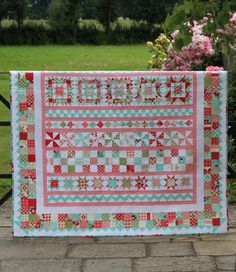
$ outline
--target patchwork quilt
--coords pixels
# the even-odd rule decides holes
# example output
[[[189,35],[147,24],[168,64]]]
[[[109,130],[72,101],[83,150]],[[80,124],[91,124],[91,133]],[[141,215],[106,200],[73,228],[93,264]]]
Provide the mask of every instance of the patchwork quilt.
[[[227,72],[140,72],[117,71],[101,72],[53,72],[11,71],[12,118],[12,148],[14,203],[13,236],[127,236],[208,233],[227,232],[226,194],[226,116]]]

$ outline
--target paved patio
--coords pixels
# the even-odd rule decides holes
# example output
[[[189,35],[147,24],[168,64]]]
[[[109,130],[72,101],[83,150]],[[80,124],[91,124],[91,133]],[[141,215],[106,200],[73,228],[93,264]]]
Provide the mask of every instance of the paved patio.
[[[236,205],[231,205],[229,210],[230,226],[229,234],[219,235],[175,236],[161,237],[115,237],[93,238],[70,237],[68,238],[11,238],[11,201],[9,201],[0,208],[0,272],[29,272],[48,272],[67,272],[71,271],[76,272],[153,272],[177,271],[180,272],[195,271],[208,272],[215,271],[219,272],[226,271],[236,271]]]

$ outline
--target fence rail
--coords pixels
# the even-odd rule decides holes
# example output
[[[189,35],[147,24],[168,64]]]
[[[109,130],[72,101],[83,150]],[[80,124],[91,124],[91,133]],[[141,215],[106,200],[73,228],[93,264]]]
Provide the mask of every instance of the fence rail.
[[[229,121],[228,123],[228,127],[230,127],[229,132],[234,138],[236,141],[236,121]],[[0,206],[9,198],[12,196],[12,189],[10,189],[4,196],[0,198]],[[228,176],[227,174],[228,179],[236,179],[236,174],[231,167],[228,166]],[[12,174],[10,173],[0,173],[0,185],[1,183],[1,179],[12,179]],[[6,99],[0,94],[0,100],[10,111],[10,102]],[[9,127],[11,126],[11,122],[9,121],[0,121],[0,127]],[[6,75],[10,73],[8,72],[1,72],[0,70],[0,75]]]
[[[11,197],[12,193],[12,189],[9,189],[0,199],[0,206],[9,198]],[[12,179],[12,174],[8,173],[0,173],[0,182],[1,184],[1,179]],[[3,104],[4,105],[10,110],[10,102],[7,100],[0,94],[0,100]],[[6,126],[10,127],[11,123],[10,121],[0,121],[0,127],[4,127]],[[0,72],[0,74],[6,74],[8,73],[2,72]]]

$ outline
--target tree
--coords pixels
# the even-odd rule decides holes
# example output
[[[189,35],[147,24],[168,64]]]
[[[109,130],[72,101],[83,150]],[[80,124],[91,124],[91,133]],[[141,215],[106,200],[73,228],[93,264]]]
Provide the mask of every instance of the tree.
[[[95,13],[95,9],[93,0],[82,0],[81,5],[82,9],[81,13],[81,17],[84,19],[94,19],[96,18]]]
[[[51,1],[52,0],[33,0],[29,1],[31,2],[28,6],[28,8],[26,12],[27,17],[29,17],[31,19],[46,19],[48,17],[47,10],[49,5]]]
[[[2,22],[3,18],[7,16],[9,8],[9,1],[7,0],[1,0],[0,3],[0,36],[1,40],[3,39],[2,34],[3,34],[2,31]]]
[[[52,1],[49,6],[48,10],[50,22],[53,28],[58,29],[64,31],[68,31],[72,33],[73,38],[73,42],[76,43],[77,31],[77,27],[78,21],[81,11],[81,0],[52,0]]]
[[[104,25],[106,34],[109,34],[111,29],[111,22],[115,20],[117,16],[116,8],[117,6],[117,1],[115,0],[94,0],[94,4],[96,17],[100,23]]]
[[[9,6],[9,0],[1,0],[0,3],[0,21],[8,14]]]
[[[27,1],[29,0],[13,0],[8,2],[10,3],[9,8],[13,13],[14,18],[15,16],[17,23],[19,32],[21,29],[21,27],[23,23],[23,19],[25,18],[27,6],[29,2]]]
[[[135,20],[140,20],[142,16],[142,15],[135,5],[133,0],[119,0],[118,3],[117,7],[117,11],[118,15],[125,18],[129,18]]]
[[[140,19],[145,20],[149,25],[151,30],[153,24],[158,23],[162,23],[164,22],[167,15],[171,10],[176,2],[180,2],[178,1],[168,0],[164,1],[160,0],[131,0],[135,9],[136,13],[138,12]],[[133,18],[136,19],[138,18]]]

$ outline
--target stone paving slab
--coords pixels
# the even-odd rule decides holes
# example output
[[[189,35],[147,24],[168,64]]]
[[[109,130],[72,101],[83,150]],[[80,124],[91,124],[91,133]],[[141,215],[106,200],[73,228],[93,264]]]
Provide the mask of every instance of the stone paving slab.
[[[114,239],[111,243],[100,243],[94,239],[94,241],[88,238],[89,242],[85,243],[75,239],[72,243],[66,242],[66,238],[64,238],[65,244],[59,239],[50,238],[51,242],[47,244],[47,238],[41,240],[37,238],[5,239],[0,239],[0,272],[10,272],[14,270],[18,272],[37,271],[48,272],[66,271],[91,272],[107,271],[116,272],[150,272],[165,271],[188,272],[193,271],[206,272],[235,271],[236,245],[235,240],[213,241],[199,240],[197,235],[195,242],[192,236],[191,241],[179,242],[172,239],[166,242],[161,241],[145,242],[145,236],[142,243],[132,243],[131,240],[127,243],[114,243]],[[236,231],[232,230],[228,235],[236,234]]]
[[[201,235],[200,238],[201,241],[228,241],[226,240],[230,241],[234,240],[236,244],[236,233],[226,233],[228,234],[224,234],[210,235]]]
[[[208,272],[217,271],[217,269],[215,261],[213,257],[207,256],[198,256],[196,257],[165,257],[153,258],[155,257],[142,258],[134,260],[134,271],[137,272],[168,272],[179,271],[186,272]]]
[[[16,260],[27,259],[36,259],[53,258],[57,258],[59,259],[64,257],[66,253],[67,249],[67,245],[57,244],[58,245],[52,244],[38,244],[36,245],[27,241],[20,243],[15,243],[15,242],[11,240],[9,244],[5,241],[1,241],[0,244],[0,260],[8,260],[12,259]]]
[[[11,236],[10,240],[12,240],[17,243],[27,242],[30,243],[37,245],[52,244],[73,244],[71,243],[78,244],[92,244],[96,242],[96,238],[84,237],[31,237],[21,238],[19,237],[13,238]]]
[[[195,253],[192,242],[183,242],[178,244],[176,243],[161,243],[149,244],[148,247],[148,251],[150,256],[191,256],[195,255]]]
[[[200,256],[200,255],[209,256],[228,256],[235,255],[236,253],[236,245],[235,241],[203,241],[197,242],[197,241],[193,243],[193,244],[196,254]]]
[[[218,256],[214,259],[216,259],[216,265],[218,269],[226,271],[236,271],[236,256]]]
[[[171,236],[147,236],[145,237],[97,237],[96,240],[97,243],[155,243],[166,242],[170,242],[172,238]]]
[[[50,272],[54,271],[59,272],[82,272],[81,268],[81,264],[82,264],[81,260],[73,259],[63,260],[46,259],[42,260],[30,260],[14,261],[16,260],[10,261],[3,261],[1,264],[2,271],[0,268],[0,272]]]
[[[102,259],[104,260],[98,259],[89,259],[85,261],[84,265],[83,272],[131,272],[132,270],[131,263],[131,259]]]
[[[72,248],[68,254],[68,257],[75,258],[117,258],[138,257],[145,257],[146,255],[146,249],[144,244],[95,244],[91,245],[77,245]]]
[[[184,242],[184,243],[187,242],[199,241],[201,240],[201,236],[199,235],[174,235],[176,236],[171,236],[171,242],[179,242],[177,243]]]

